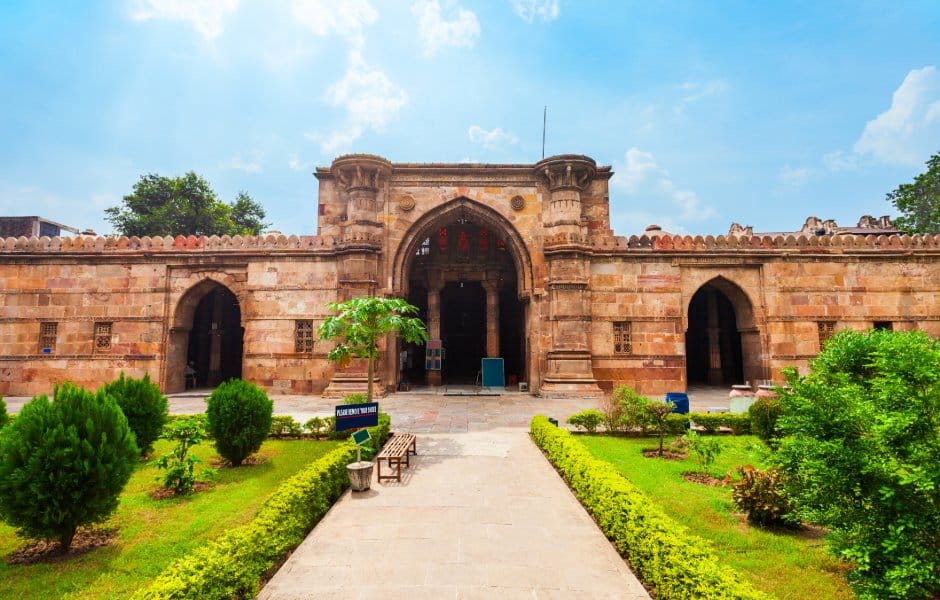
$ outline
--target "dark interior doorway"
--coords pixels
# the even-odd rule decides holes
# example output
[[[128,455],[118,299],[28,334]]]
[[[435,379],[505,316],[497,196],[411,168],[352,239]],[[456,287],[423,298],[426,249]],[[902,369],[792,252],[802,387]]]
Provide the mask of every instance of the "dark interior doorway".
[[[187,364],[191,364],[195,370],[195,387],[213,387],[226,380],[241,377],[243,349],[243,332],[239,302],[234,294],[223,286],[216,286],[205,294],[196,307],[190,331],[187,352]]]
[[[486,332],[486,293],[479,282],[460,282],[448,282],[441,291],[441,340],[446,353],[442,365],[442,383],[451,385],[474,384],[485,352]]]
[[[506,383],[511,386],[525,379],[525,365],[524,330],[525,316],[524,305],[518,298],[516,286],[512,285],[504,285],[499,294],[499,305],[500,327],[499,335],[500,345],[500,355],[504,360]]]
[[[686,334],[686,352],[687,380],[689,384],[728,385],[744,383],[741,335],[738,329],[734,306],[725,294],[714,286],[707,283],[694,294],[689,306],[688,328]]]

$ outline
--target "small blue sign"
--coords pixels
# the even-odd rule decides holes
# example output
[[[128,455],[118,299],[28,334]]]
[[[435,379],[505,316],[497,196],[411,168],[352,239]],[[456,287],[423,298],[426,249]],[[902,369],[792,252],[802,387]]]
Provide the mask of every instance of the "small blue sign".
[[[336,431],[343,431],[343,430],[377,426],[378,424],[378,402],[373,403],[353,404],[335,406],[335,411]]]

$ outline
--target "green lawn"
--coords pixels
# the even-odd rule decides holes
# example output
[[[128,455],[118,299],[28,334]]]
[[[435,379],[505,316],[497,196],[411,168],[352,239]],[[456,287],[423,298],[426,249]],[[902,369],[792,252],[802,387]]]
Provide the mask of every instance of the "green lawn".
[[[317,458],[336,446],[336,442],[286,441],[271,440],[264,443],[259,455],[265,461],[259,465],[219,469],[214,487],[182,499],[153,500],[148,493],[159,487],[156,468],[142,463],[123,492],[118,510],[103,526],[119,528],[118,538],[110,545],[64,561],[20,566],[0,561],[0,598],[124,598],[156,576],[173,561],[207,540],[215,538],[227,530],[249,522],[263,501],[283,481]],[[0,523],[0,556],[4,557],[23,544],[10,527]],[[195,454],[207,462],[218,458],[209,442],[196,447]],[[156,445],[155,456],[166,452],[170,443],[160,440]]]
[[[682,461],[645,458],[641,449],[655,447],[655,439],[581,435],[577,436],[595,456],[612,464],[633,483],[658,502],[669,515],[699,536],[711,541],[720,559],[748,578],[754,586],[781,599],[847,599],[855,598],[843,577],[845,566],[828,555],[819,531],[813,530],[769,530],[749,525],[743,514],[738,513],[731,499],[731,487],[712,487],[684,480],[681,476],[683,472],[700,470],[693,455]],[[722,436],[723,451],[709,471],[717,477],[743,464],[761,465],[760,440],[751,436]]]

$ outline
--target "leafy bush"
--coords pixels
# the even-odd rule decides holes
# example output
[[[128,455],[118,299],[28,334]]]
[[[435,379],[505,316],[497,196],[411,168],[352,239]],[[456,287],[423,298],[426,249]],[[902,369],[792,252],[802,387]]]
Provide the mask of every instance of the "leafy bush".
[[[713,600],[734,598],[741,600],[767,599],[766,595],[750,586],[740,574],[722,564],[704,541],[665,515],[659,507],[625,478],[611,465],[593,457],[585,447],[564,430],[550,425],[546,417],[539,415],[532,419],[530,429],[533,439],[546,453],[550,460],[568,482],[573,492],[592,514],[601,528],[644,581],[654,589],[658,598],[669,598]]]
[[[621,424],[623,430],[630,431],[638,430],[644,434],[651,425],[648,407],[650,399],[639,394],[633,389],[625,385],[620,385],[614,390],[613,395],[615,399],[620,405],[622,409]]]
[[[697,426],[702,428],[704,434],[715,434],[723,424],[725,413],[690,413],[690,420]]]
[[[783,413],[783,408],[778,398],[770,397],[760,397],[750,406],[749,411],[752,432],[766,443],[771,443],[776,434],[776,424],[779,417]]]
[[[745,435],[751,433],[751,416],[747,413],[740,414],[732,413],[723,413],[722,425],[726,426],[731,429],[732,433],[735,435]]]
[[[738,508],[746,513],[749,521],[760,525],[787,524],[793,523],[790,515],[792,508],[783,485],[780,470],[771,468],[761,472],[750,465],[738,466],[736,471],[742,478],[732,486],[732,498]]]
[[[212,543],[198,548],[169,567],[148,586],[133,595],[137,600],[152,600],[172,598],[183,600],[206,600],[256,597],[262,576],[281,562],[287,554],[303,540],[309,531],[322,517],[348,484],[346,466],[355,454],[355,447],[350,441],[322,457],[281,485],[264,503],[253,520],[247,525],[231,530]]]
[[[685,433],[689,426],[689,414],[670,413],[666,416],[665,425],[667,433],[673,435],[681,435]]]
[[[8,423],[10,419],[7,412],[6,405],[4,401],[2,396],[0,396],[0,430]]]
[[[830,338],[804,378],[791,369],[784,372],[790,389],[783,390],[780,399],[784,412],[776,424],[781,441],[772,459],[784,474],[787,492],[801,520],[817,523],[830,529],[827,539],[832,551],[857,565],[847,577],[860,598],[940,598],[940,463],[940,342],[919,331],[877,331],[865,333],[845,330]]]
[[[271,429],[273,403],[262,389],[255,385],[240,379],[233,379],[223,383],[213,391],[207,399],[207,428],[215,442],[215,447],[219,454],[234,466],[238,466],[251,454],[258,450]]]
[[[309,433],[312,436],[317,440],[327,427],[327,420],[319,416],[315,416],[305,422],[304,427]]]
[[[701,436],[693,430],[689,430],[685,435],[688,448],[695,455],[703,473],[708,473],[708,469],[714,462],[717,457],[723,451],[723,446],[718,438]]]
[[[597,428],[604,420],[604,415],[598,409],[588,409],[569,416],[566,422],[590,433],[595,433]]]
[[[600,402],[600,411],[603,416],[603,424],[606,431],[610,433],[621,431],[623,427],[622,422],[623,412],[623,408],[618,400],[612,396],[604,396]]]
[[[273,417],[268,437],[273,438],[293,438],[300,437],[303,432],[300,424],[292,417],[288,415],[279,415]]]
[[[174,448],[168,453],[160,457],[156,462],[157,467],[167,471],[162,478],[162,485],[164,489],[171,490],[177,495],[185,495],[191,493],[197,480],[194,471],[195,465],[201,462],[199,458],[188,453],[190,448],[201,443],[204,435],[204,420],[192,417],[183,419],[176,419],[167,424],[160,438],[175,442]]]
[[[101,391],[93,393],[71,384],[64,384],[55,389],[53,403],[44,395],[34,398],[22,408],[16,420],[0,432],[0,517],[28,537],[58,540],[64,551],[68,550],[78,526],[100,522],[117,508],[119,495],[129,479],[137,462],[139,451],[125,416],[112,397]]]
[[[360,393],[353,393],[346,395],[343,399],[343,404],[346,405],[367,403],[367,395]]]
[[[127,418],[129,427],[134,432],[142,457],[152,452],[154,441],[159,437],[168,417],[168,400],[160,391],[158,386],[152,382],[147,374],[140,380],[125,376],[122,372],[117,379],[105,385],[102,389],[113,397]]]

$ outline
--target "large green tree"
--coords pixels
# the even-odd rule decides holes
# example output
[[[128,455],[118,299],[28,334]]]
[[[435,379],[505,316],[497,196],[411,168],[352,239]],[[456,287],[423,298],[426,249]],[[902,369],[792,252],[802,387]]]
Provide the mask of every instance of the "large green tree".
[[[367,402],[371,402],[373,395],[373,376],[375,362],[379,355],[378,341],[388,333],[396,332],[408,343],[421,343],[427,341],[428,335],[424,324],[419,318],[410,316],[418,313],[419,309],[401,298],[359,297],[340,303],[331,303],[327,307],[336,314],[328,317],[318,328],[318,336],[320,340],[337,340],[336,345],[329,353],[327,358],[343,366],[354,358],[365,358],[368,362]]]
[[[940,598],[940,342],[919,331],[898,332],[878,331],[865,333],[846,330],[829,339],[806,376],[798,376],[794,369],[787,372],[788,389],[780,396],[783,412],[776,425],[780,444],[773,458],[784,474],[786,489],[800,519],[828,527],[830,548],[855,566],[847,577],[861,598]]]
[[[900,184],[894,191],[887,194],[887,198],[898,210],[902,215],[893,221],[900,230],[908,233],[933,234],[940,233],[940,151],[927,161],[928,170],[916,177],[913,183]]]
[[[106,218],[114,227],[118,234],[129,236],[184,235],[258,235],[266,226],[264,209],[247,194],[242,191],[231,205],[220,200],[207,181],[192,171],[178,177],[166,177],[154,174],[143,175],[134,186],[133,192],[123,198],[122,206],[106,208]]]

